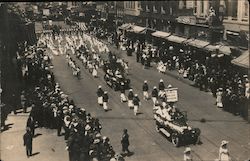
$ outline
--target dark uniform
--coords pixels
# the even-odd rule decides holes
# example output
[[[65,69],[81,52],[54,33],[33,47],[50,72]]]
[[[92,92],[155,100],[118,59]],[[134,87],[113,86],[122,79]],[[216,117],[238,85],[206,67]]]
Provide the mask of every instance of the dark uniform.
[[[125,152],[130,153],[129,149],[128,148],[130,144],[129,143],[129,136],[127,132],[127,129],[124,129],[124,133],[123,133],[121,141],[122,147],[122,152]]]
[[[23,137],[24,145],[25,147],[26,145],[26,153],[27,157],[32,156],[32,145],[33,137],[31,132],[29,128],[28,128],[26,132]]]

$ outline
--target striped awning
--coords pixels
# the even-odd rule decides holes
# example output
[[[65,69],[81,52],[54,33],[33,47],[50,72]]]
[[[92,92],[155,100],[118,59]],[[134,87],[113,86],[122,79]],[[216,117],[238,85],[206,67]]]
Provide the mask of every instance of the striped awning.
[[[244,52],[243,51],[242,55],[237,58],[232,60],[231,63],[232,63],[238,66],[246,68],[249,68],[249,50],[248,50]]]
[[[151,35],[156,37],[163,38],[170,36],[170,33],[159,31],[155,31],[157,32],[153,32]]]
[[[143,27],[134,25],[131,27],[132,28],[127,31],[131,32],[138,33],[142,33],[147,30],[145,29],[147,28]]]
[[[189,45],[199,48],[203,48],[208,45],[209,45],[209,42],[196,39],[195,40],[188,42],[188,46]]]
[[[172,35],[165,38],[168,39],[166,40],[177,43],[181,43],[187,40],[186,38],[180,37],[178,36]]]

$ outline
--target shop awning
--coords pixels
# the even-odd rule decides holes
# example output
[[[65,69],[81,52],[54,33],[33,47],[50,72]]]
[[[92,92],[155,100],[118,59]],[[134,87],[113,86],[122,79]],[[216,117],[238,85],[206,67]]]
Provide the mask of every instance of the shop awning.
[[[245,51],[242,55],[237,58],[232,60],[231,63],[236,64],[234,65],[240,66],[245,68],[249,68],[249,50]]]
[[[166,40],[177,43],[182,43],[182,42],[187,40],[188,39],[181,37],[172,35],[165,38],[168,39]]]
[[[129,29],[131,26],[131,24],[126,23],[124,24],[117,28],[124,30]]]
[[[189,45],[199,48],[203,48],[208,45],[209,45],[209,42],[196,39],[190,42],[188,42],[188,46]]]
[[[218,47],[219,49],[219,46],[213,45],[207,45],[207,47],[206,45],[204,49],[208,50],[209,51],[215,51]]]
[[[222,45],[219,49],[220,53],[222,53],[226,55],[230,55],[231,54],[231,50],[229,46],[226,46]]]
[[[156,37],[163,38],[167,37],[171,34],[169,33],[160,31],[156,31],[157,32],[153,32],[151,35]]]
[[[143,27],[134,25],[131,27],[132,28],[128,30],[128,31],[136,33],[142,33],[147,30],[145,29],[147,28]]]

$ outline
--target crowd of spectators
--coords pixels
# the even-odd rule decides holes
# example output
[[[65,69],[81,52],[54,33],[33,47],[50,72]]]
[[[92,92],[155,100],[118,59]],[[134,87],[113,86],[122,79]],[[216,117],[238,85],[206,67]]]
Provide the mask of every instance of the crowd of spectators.
[[[83,107],[78,107],[61,89],[59,84],[55,82],[54,75],[50,68],[52,68],[50,57],[43,49],[36,46],[37,45],[31,46],[24,45],[23,49],[18,54],[18,61],[23,68],[22,78],[26,85],[23,94],[26,99],[25,106],[31,107],[30,115],[27,126],[30,126],[30,117],[34,122],[34,127],[43,127],[53,129],[57,129],[57,135],[60,136],[63,134],[67,144],[66,148],[69,152],[69,157],[70,161],[80,161],[82,160],[86,161],[95,159],[96,160],[108,161],[112,159],[117,159],[121,156],[115,154],[115,152],[110,144],[109,138],[101,135],[101,131],[102,127],[98,119],[99,118],[92,117],[90,113],[87,113]],[[35,133],[33,128],[32,136]],[[63,128],[64,133],[60,132]]]

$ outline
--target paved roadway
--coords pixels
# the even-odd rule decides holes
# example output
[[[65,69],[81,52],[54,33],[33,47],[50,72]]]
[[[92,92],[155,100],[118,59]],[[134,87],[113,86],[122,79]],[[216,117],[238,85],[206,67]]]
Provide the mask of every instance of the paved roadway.
[[[126,103],[120,103],[120,92],[116,92],[106,85],[103,79],[104,72],[100,69],[98,70],[99,78],[93,78],[89,72],[81,66],[82,76],[81,81],[72,76],[71,70],[66,64],[65,56],[55,56],[53,60],[54,68],[54,72],[57,80],[61,85],[64,91],[73,98],[77,105],[84,107],[93,115],[99,118],[103,126],[102,133],[110,138],[112,144],[117,152],[121,151],[120,139],[124,128],[127,128],[130,136],[130,149],[135,154],[125,159],[131,161],[178,161],[183,160],[183,152],[185,147],[176,148],[163,136],[155,131],[155,124],[152,113],[152,101],[143,101],[141,87],[144,80],[148,80],[149,85],[151,90],[154,85],[158,85],[159,80],[162,78],[166,85],[171,83],[174,87],[178,87],[179,100],[177,107],[183,111],[187,111],[188,115],[189,124],[193,126],[201,129],[201,145],[190,145],[193,151],[194,160],[212,161],[218,157],[218,152],[221,141],[224,139],[229,141],[229,152],[235,160],[242,161],[250,157],[250,144],[249,135],[250,137],[249,125],[241,118],[216,108],[214,104],[215,100],[210,93],[202,92],[190,85],[190,82],[182,79],[178,80],[173,72],[165,75],[158,73],[155,68],[147,69],[143,69],[141,64],[135,62],[135,57],[127,57],[124,51],[118,51],[112,47],[111,50],[115,52],[129,62],[130,70],[130,77],[134,91],[139,94],[142,104],[139,110],[142,114],[138,116],[133,116],[133,111],[129,109]],[[109,107],[113,110],[106,113],[98,106],[96,92],[98,85],[102,85],[103,89],[107,90],[110,97]],[[207,119],[205,123],[200,122],[201,118]],[[81,64],[76,58],[78,64]]]

